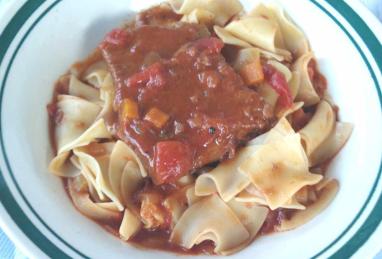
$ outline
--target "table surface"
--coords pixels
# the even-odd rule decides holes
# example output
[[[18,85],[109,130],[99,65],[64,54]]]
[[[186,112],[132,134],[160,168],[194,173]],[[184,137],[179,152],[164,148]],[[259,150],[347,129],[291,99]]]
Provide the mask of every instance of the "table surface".
[[[26,259],[26,258],[14,245],[7,237],[1,229],[0,230],[0,259]],[[382,23],[382,0],[358,0],[364,3],[379,19]],[[12,0],[0,0],[0,20],[5,10],[7,9],[6,6],[11,4]],[[376,255],[374,259],[382,259],[382,251],[377,255]]]

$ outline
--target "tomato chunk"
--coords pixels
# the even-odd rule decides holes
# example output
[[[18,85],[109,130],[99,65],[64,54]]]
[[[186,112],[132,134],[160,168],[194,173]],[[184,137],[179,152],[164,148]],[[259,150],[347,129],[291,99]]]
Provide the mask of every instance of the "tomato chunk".
[[[100,47],[101,49],[106,47],[109,44],[119,46],[126,46],[128,42],[128,33],[124,30],[120,28],[117,28],[108,33],[103,41],[100,45]]]
[[[267,64],[263,64],[263,70],[265,77],[266,80],[270,85],[279,95],[279,101],[278,99],[279,104],[283,107],[288,107],[292,106],[293,102],[293,99],[287,82],[284,75],[279,71],[271,65]]]
[[[215,53],[220,53],[220,52],[224,46],[224,43],[219,39],[215,37],[210,37],[208,38],[203,38],[198,40],[194,42],[194,46],[199,49],[202,50],[207,50],[207,52],[212,54]]]
[[[159,62],[158,62],[151,65],[145,69],[131,76],[126,82],[126,86],[131,87],[137,87],[141,85],[152,86],[160,87],[164,85],[165,83],[165,69],[163,64]]]
[[[155,154],[154,159],[155,167],[155,171],[152,177],[155,184],[173,183],[182,176],[186,175],[192,167],[192,156],[191,151],[188,145],[182,142],[178,141],[163,141],[157,143],[155,147]]]

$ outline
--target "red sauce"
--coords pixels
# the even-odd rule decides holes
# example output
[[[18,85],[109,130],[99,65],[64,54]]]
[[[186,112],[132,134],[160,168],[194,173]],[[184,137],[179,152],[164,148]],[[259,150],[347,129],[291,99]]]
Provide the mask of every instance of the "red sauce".
[[[265,77],[269,84],[279,95],[278,104],[282,107],[291,107],[293,103],[293,99],[288,84],[284,75],[279,71],[271,65],[267,64],[263,64],[263,70]]]
[[[268,234],[273,232],[277,229],[274,228],[281,223],[283,219],[289,219],[293,210],[285,209],[277,209],[273,211],[271,210],[270,210],[265,221],[262,226],[260,232],[260,234]]]
[[[206,254],[210,255],[214,254],[213,249],[214,251],[214,243],[211,241],[206,241],[189,249],[186,249],[176,245],[169,243],[168,241],[170,234],[165,231],[152,231],[143,229],[128,242],[130,242],[135,245],[142,248],[148,248],[169,251],[179,254],[195,255],[202,254]]]
[[[309,62],[308,67],[308,71],[310,79],[312,82],[313,86],[317,93],[320,97],[321,98],[323,97],[325,92],[327,89],[327,81],[326,79],[318,70],[316,61],[313,59]]]
[[[269,129],[273,122],[273,115],[256,91],[247,87],[241,78],[227,63],[222,53],[223,43],[210,35],[207,28],[200,25],[179,23],[180,16],[166,8],[155,7],[138,14],[136,21],[123,28],[117,29],[108,34],[97,50],[88,59],[73,66],[79,78],[90,65],[103,59],[107,64],[116,85],[115,111],[116,115],[114,121],[110,122],[117,130],[117,136],[133,147],[143,161],[154,181],[158,185],[154,185],[148,180],[145,187],[134,195],[136,208],[142,208],[145,198],[153,199],[153,206],[163,215],[164,223],[150,229],[144,228],[129,241],[137,246],[171,251],[181,254],[213,254],[214,244],[210,241],[202,243],[188,250],[168,242],[172,219],[162,201],[173,194],[183,200],[180,194],[181,187],[174,183],[180,177],[213,162],[219,161],[233,157],[238,146]],[[67,94],[68,83],[67,79],[57,81],[53,102],[47,107],[50,118],[51,132],[60,120],[60,115],[55,104],[57,94]],[[267,78],[280,95],[282,104],[289,105],[289,101],[282,76],[270,68],[266,74]],[[118,112],[125,98],[133,100],[138,106],[138,118],[126,120]],[[153,106],[169,116],[163,127],[159,128],[143,118]],[[278,210],[270,213],[262,229],[262,233],[270,233],[286,214],[286,210]],[[108,231],[119,237],[118,226],[99,223]],[[229,53],[229,48],[225,48],[224,53]],[[55,150],[55,141],[51,142]]]
[[[126,120],[123,113],[119,113],[119,119],[117,123],[118,137],[132,145],[141,157],[156,184],[173,182],[183,175],[214,161],[233,157],[237,146],[248,139],[265,131],[270,127],[272,117],[263,101],[256,92],[245,86],[241,78],[227,63],[220,52],[224,44],[218,39],[213,37],[200,37],[200,32],[203,28],[199,25],[178,23],[171,26],[140,26],[127,29],[124,34],[119,30],[111,33],[112,41],[107,37],[100,47],[117,85],[116,108],[121,111],[124,99],[134,100],[138,107],[138,116]],[[165,125],[160,128],[143,119],[153,107],[170,116]],[[147,53],[157,53],[159,60],[147,67],[144,63]],[[175,155],[177,159],[171,159],[171,156],[161,155],[166,153]]]

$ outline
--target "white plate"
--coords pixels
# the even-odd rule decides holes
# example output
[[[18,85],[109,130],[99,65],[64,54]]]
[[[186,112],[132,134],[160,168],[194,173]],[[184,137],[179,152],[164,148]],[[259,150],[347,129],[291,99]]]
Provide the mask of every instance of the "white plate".
[[[47,172],[47,165],[51,155],[48,135],[46,105],[50,100],[54,81],[76,60],[84,58],[97,44],[108,30],[119,25],[134,12],[159,1],[97,0],[71,0],[53,1],[34,0],[30,1],[14,1],[5,17],[0,17],[0,24],[5,28],[0,38],[0,117],[1,164],[0,187],[0,210],[1,226],[16,244],[30,257],[41,257],[142,258],[157,256],[164,258],[174,258],[173,254],[151,250],[139,250],[122,242],[77,212],[70,202],[62,186],[61,180]],[[382,75],[382,27],[358,2],[312,0],[280,1],[290,15],[306,33],[318,58],[321,69],[328,79],[330,92],[339,106],[341,120],[353,123],[355,127],[351,139],[329,168],[329,175],[339,179],[341,187],[338,195],[330,207],[312,221],[297,230],[262,237],[232,258],[298,258],[334,256],[340,258],[346,258],[353,254],[365,258],[376,254],[381,247],[382,230],[377,228],[382,216],[382,186],[381,173],[382,137],[381,95]],[[242,2],[248,10],[254,6],[256,1],[247,0]]]

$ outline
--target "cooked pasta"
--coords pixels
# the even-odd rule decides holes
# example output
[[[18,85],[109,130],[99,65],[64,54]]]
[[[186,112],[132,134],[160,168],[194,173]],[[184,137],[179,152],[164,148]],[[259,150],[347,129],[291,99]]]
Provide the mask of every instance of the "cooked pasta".
[[[92,219],[124,240],[145,247],[162,249],[183,253],[205,253],[227,255],[240,251],[262,235],[272,232],[286,231],[305,224],[329,206],[339,190],[339,182],[325,175],[326,164],[340,151],[350,137],[353,128],[351,124],[339,121],[338,111],[328,93],[326,80],[319,70],[319,66],[304,34],[279,6],[260,4],[247,14],[238,0],[172,0],[137,14],[136,19],[110,32],[88,58],[75,64],[57,82],[52,101],[48,106],[55,155],[49,165],[50,172],[63,178],[70,198],[79,212]]]

